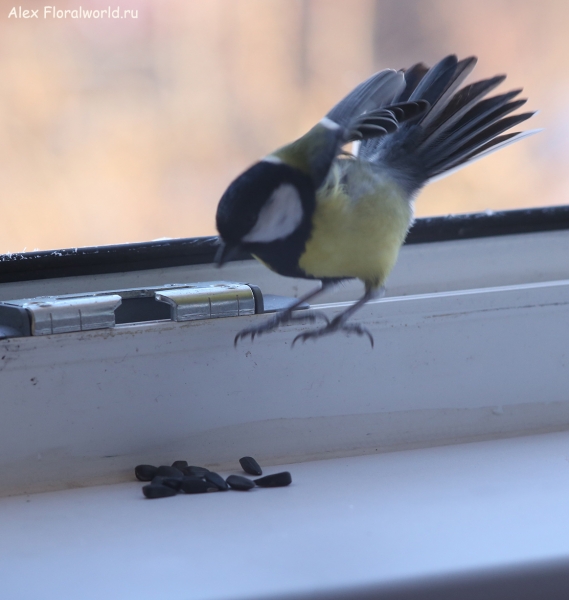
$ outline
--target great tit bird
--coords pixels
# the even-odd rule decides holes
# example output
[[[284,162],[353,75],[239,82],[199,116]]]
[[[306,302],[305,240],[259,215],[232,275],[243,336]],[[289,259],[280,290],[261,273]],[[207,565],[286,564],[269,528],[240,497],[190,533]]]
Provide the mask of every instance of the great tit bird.
[[[237,249],[248,251],[263,264],[281,275],[319,280],[321,285],[261,324],[246,328],[237,334],[235,341],[267,332],[296,318],[293,311],[328,287],[342,280],[356,277],[364,283],[365,293],[358,301],[321,327],[300,334],[293,341],[317,338],[340,331],[368,336],[373,347],[373,336],[360,324],[346,322],[366,302],[380,295],[413,220],[413,205],[417,194],[427,182],[460,168],[535,131],[503,133],[532,116],[531,112],[506,117],[524,104],[525,100],[514,100],[521,90],[484,98],[506,78],[500,75],[459,88],[478,60],[473,56],[460,61],[450,54],[430,69],[420,62],[405,70],[382,70],[359,85],[304,136],[266,156],[233,181],[219,202],[216,221],[222,244],[216,260],[221,265]],[[350,154],[343,148],[351,141],[357,148]]]

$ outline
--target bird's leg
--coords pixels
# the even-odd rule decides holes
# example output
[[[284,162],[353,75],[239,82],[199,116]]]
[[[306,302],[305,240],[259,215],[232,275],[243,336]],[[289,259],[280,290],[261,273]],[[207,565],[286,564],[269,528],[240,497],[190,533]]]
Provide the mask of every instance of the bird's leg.
[[[258,325],[249,327],[242,330],[237,334],[234,340],[235,347],[239,340],[249,336],[252,340],[258,335],[268,332],[285,323],[297,320],[304,320],[315,321],[317,317],[325,319],[328,324],[328,318],[322,313],[316,313],[303,310],[301,314],[297,315],[292,313],[305,302],[315,297],[333,284],[328,282],[323,282],[320,288],[314,289],[297,299],[287,308],[278,312],[271,318]]]
[[[367,302],[375,298],[379,298],[383,296],[385,292],[385,287],[377,288],[366,287],[366,291],[360,299],[330,321],[326,326],[297,335],[293,341],[292,347],[298,340],[305,341],[310,338],[314,339],[340,331],[348,333],[354,333],[360,336],[367,335],[373,348],[374,344],[374,340],[372,335],[367,328],[358,323],[347,323],[348,319]]]

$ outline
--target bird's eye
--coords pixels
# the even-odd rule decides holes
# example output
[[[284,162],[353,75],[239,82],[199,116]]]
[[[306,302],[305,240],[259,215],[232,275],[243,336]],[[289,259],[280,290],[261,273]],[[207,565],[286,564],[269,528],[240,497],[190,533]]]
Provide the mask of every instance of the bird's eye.
[[[256,242],[265,243],[285,238],[296,229],[302,220],[303,214],[302,203],[297,189],[291,184],[282,184],[271,193],[271,195],[259,212],[255,225],[241,240],[245,242]]]

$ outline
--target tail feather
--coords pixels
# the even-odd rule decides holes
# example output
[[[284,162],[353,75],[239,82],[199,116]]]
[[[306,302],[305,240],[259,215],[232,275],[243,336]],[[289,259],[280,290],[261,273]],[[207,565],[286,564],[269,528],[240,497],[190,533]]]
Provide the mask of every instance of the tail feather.
[[[468,137],[461,141],[457,147],[453,148],[450,154],[438,162],[436,162],[430,166],[430,170],[434,173],[442,171],[453,166],[458,162],[476,153],[476,151],[483,148],[486,144],[505,131],[518,124],[530,118],[535,113],[530,112],[519,115],[503,118],[482,130],[477,130],[471,133]]]
[[[487,94],[501,83],[506,77],[501,75],[474,83],[457,90],[476,64],[476,58],[472,57],[459,61],[451,54],[430,69],[419,63],[405,72],[405,85],[393,102],[428,102],[430,106],[419,115],[404,122],[392,133],[376,139],[362,139],[358,154],[360,158],[384,167],[411,193],[420,188],[426,181],[462,166],[526,136],[524,132],[501,134],[532,116],[531,112],[510,116],[506,116],[522,106],[526,100],[513,100],[522,90],[517,90],[488,98]]]
[[[433,139],[432,133],[436,131],[438,136],[451,127],[467,113],[470,109],[493,89],[505,80],[506,76],[502,75],[474,83],[464,87],[453,96],[436,122],[432,124],[428,131],[425,132],[425,138],[424,145]]]
[[[526,103],[525,99],[500,105],[480,111],[476,110],[479,114],[469,119],[467,114],[464,118],[464,123],[450,134],[441,145],[438,151],[432,153],[429,157],[427,164],[433,165],[439,163],[446,158],[452,155],[467,142],[477,135],[485,131],[493,124],[499,121],[508,114],[519,108]],[[534,113],[528,113],[525,118],[529,118]]]
[[[510,102],[514,98],[522,91],[516,90],[511,92],[483,100],[464,115],[460,121],[451,130],[446,138],[447,143],[462,131],[467,131],[478,124],[483,125],[488,123],[488,119],[498,118],[507,114],[527,103],[527,99],[522,99]]]
[[[404,72],[405,86],[397,98],[397,102],[408,102],[411,95],[429,70],[429,68],[422,63],[417,63]]]
[[[521,132],[517,132],[501,135],[480,147],[473,152],[463,157],[455,163],[451,165],[447,165],[443,170],[434,173],[430,179],[431,182],[441,179],[461,169],[468,164],[470,164],[492,153],[517,141],[540,132],[543,129],[535,129]]]
[[[421,80],[409,98],[410,101],[422,99],[427,100],[433,106],[440,97],[447,87],[457,67],[458,61],[456,55],[449,55],[431,68]]]
[[[428,111],[420,122],[425,130],[444,110],[447,106],[450,100],[458,88],[474,68],[477,61],[476,57],[470,57],[459,62],[458,63],[444,91],[436,101],[432,102],[426,98],[431,104],[431,109]]]

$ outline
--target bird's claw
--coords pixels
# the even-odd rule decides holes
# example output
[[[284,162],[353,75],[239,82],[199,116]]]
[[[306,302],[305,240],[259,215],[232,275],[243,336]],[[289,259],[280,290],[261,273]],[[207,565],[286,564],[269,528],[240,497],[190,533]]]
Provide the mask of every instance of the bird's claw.
[[[237,333],[234,339],[234,346],[236,347],[239,341],[248,337],[253,341],[256,335],[260,335],[273,330],[283,324],[295,321],[306,321],[313,322],[320,318],[325,319],[327,326],[331,323],[328,318],[323,312],[315,312],[301,311],[299,315],[294,313],[279,315],[279,314],[259,325],[246,328]]]
[[[370,331],[365,327],[358,323],[344,323],[331,321],[327,326],[317,329],[305,332],[300,334],[295,337],[290,348],[294,347],[295,343],[300,339],[303,343],[309,339],[315,339],[340,331],[342,331],[348,334],[354,333],[359,336],[367,336],[373,349],[374,345],[374,339]]]

